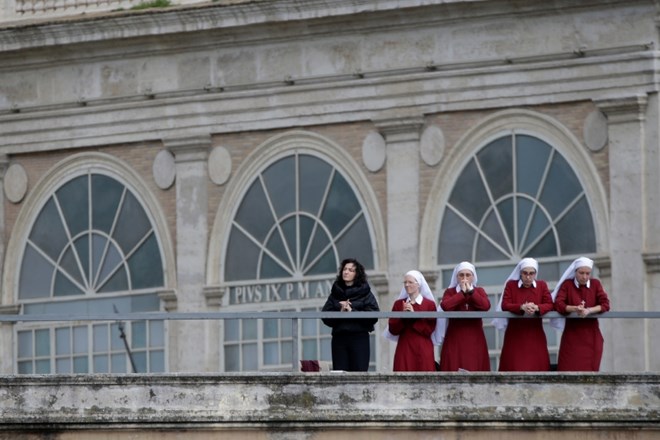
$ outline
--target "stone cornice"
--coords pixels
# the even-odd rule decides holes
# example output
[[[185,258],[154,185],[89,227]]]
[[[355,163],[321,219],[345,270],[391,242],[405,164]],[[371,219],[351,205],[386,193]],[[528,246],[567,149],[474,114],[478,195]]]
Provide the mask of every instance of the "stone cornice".
[[[205,161],[208,157],[209,151],[211,147],[211,139],[209,135],[201,135],[199,136],[193,136],[163,139],[163,143],[166,149],[170,151],[174,154],[175,163]]]
[[[642,257],[645,264],[647,273],[660,273],[660,253],[656,252],[657,253],[643,253]]]
[[[607,117],[609,124],[616,124],[643,121],[645,118],[645,113],[648,100],[645,94],[625,97],[593,101],[598,107]]]

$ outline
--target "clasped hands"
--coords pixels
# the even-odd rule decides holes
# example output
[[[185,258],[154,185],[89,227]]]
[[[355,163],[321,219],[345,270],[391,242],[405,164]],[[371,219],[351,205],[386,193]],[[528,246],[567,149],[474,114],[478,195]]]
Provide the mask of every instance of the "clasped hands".
[[[532,315],[539,311],[539,306],[532,302],[526,302],[521,305],[520,309],[527,315]]]
[[[352,306],[350,300],[346,300],[344,301],[340,301],[339,303],[341,307],[341,309],[340,311],[344,312],[348,312],[352,311]]]
[[[585,307],[585,301],[581,301],[580,305],[576,306],[575,311],[579,317],[585,317],[591,313],[591,311],[589,307]]]

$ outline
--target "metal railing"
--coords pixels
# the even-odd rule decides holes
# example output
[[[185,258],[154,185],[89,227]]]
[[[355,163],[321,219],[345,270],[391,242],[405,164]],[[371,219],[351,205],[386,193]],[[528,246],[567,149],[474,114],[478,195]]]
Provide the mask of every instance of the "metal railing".
[[[293,371],[297,371],[300,363],[299,352],[299,319],[316,319],[327,318],[336,319],[411,318],[411,312],[359,312],[355,313],[310,311],[303,312],[289,311],[276,312],[270,311],[253,311],[248,312],[154,312],[72,315],[38,314],[30,315],[0,314],[0,323],[91,321],[115,321],[184,320],[268,319],[290,319],[292,323],[292,365]],[[460,312],[414,312],[415,318],[456,318],[460,319],[477,318],[487,319],[498,318],[521,319],[545,319],[552,318],[585,319],[660,319],[660,311],[615,311],[592,314],[582,318],[573,313],[565,316],[553,311],[541,316],[516,315],[509,312],[491,312],[462,311]]]

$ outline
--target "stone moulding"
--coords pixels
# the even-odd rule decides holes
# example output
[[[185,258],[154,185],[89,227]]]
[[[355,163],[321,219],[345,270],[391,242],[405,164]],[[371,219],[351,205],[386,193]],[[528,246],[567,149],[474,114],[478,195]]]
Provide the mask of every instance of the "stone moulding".
[[[326,372],[317,373],[98,375],[41,375],[0,376],[0,432],[36,430],[124,429],[128,427],[143,429],[255,429],[262,427],[289,429],[351,428],[362,429],[387,428],[414,429],[533,429],[537,430],[574,429],[602,429],[611,432],[622,430],[660,431],[660,374],[547,373],[417,373],[395,374]]]

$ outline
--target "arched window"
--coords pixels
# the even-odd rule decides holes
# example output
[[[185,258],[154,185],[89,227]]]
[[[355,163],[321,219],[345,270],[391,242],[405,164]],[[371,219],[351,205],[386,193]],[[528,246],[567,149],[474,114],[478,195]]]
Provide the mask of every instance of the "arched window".
[[[157,237],[149,217],[135,194],[115,177],[89,170],[61,184],[46,200],[33,222],[22,255],[18,288],[18,300],[23,305],[23,314],[59,314],[83,316],[94,313],[159,311],[160,303],[156,290],[164,286],[163,263]],[[79,323],[50,325],[26,324],[17,326],[17,368],[19,373],[56,373],[123,372],[131,371],[133,362],[138,372],[165,371],[164,330],[162,321],[125,323]],[[125,333],[128,350],[121,338],[120,327]]]
[[[224,277],[229,286],[228,306],[247,304],[253,308],[258,301],[260,309],[318,311],[326,299],[342,258],[353,257],[362,262],[367,269],[374,269],[374,255],[371,233],[362,203],[346,177],[327,160],[313,153],[296,151],[269,164],[257,175],[249,186],[234,215],[225,256]],[[252,371],[266,369],[291,369],[291,323],[283,320],[229,321],[224,323],[224,371]],[[304,320],[301,324],[301,359],[330,360],[330,329],[317,320]]]
[[[511,133],[489,142],[469,160],[462,170],[452,190],[443,215],[437,248],[437,262],[442,272],[444,286],[448,284],[453,266],[459,261],[468,260],[476,264],[481,285],[492,286],[491,302],[494,308],[504,281],[515,264],[523,257],[533,257],[540,261],[539,276],[548,281],[557,280],[568,262],[578,255],[594,253],[596,249],[595,227],[588,200],[578,177],[568,161],[554,148],[543,140],[532,135]],[[486,328],[490,348],[499,348],[501,336],[496,333],[493,327]],[[556,346],[556,339],[548,332],[550,347]],[[496,359],[494,354],[493,361],[495,367]]]

